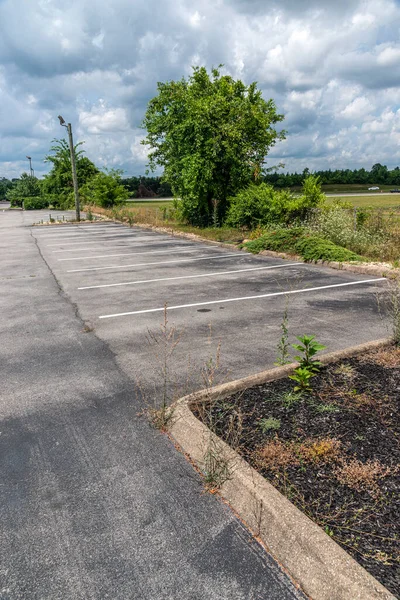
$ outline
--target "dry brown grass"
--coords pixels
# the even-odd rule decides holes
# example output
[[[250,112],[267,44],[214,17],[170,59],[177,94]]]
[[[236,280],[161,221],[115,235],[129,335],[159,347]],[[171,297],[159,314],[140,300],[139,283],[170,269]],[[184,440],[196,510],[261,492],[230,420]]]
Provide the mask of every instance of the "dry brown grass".
[[[327,437],[319,439],[307,439],[297,447],[297,452],[302,461],[318,463],[323,462],[325,463],[334,461],[339,459],[341,454],[341,442],[334,438]]]
[[[261,468],[264,468],[273,471],[278,471],[283,470],[290,465],[297,465],[299,462],[298,458],[293,451],[291,444],[286,444],[277,439],[269,441],[269,442],[255,451],[253,456],[256,464]]]
[[[333,438],[326,437],[318,439],[310,438],[300,443],[296,442],[283,442],[277,438],[266,443],[264,446],[257,448],[253,454],[253,458],[255,462],[259,467],[273,471],[283,470],[289,466],[295,466],[306,463],[330,463],[341,459],[341,445],[340,441]]]
[[[356,459],[353,459],[337,468],[334,472],[335,476],[339,482],[359,492],[366,491],[373,496],[377,496],[380,492],[378,482],[392,473],[393,469],[383,466],[378,460],[368,461],[364,463]]]
[[[373,362],[385,367],[394,368],[400,367],[400,347],[391,346],[388,348],[383,348],[376,351],[370,358],[367,356],[359,359],[364,362],[369,362],[373,359]]]

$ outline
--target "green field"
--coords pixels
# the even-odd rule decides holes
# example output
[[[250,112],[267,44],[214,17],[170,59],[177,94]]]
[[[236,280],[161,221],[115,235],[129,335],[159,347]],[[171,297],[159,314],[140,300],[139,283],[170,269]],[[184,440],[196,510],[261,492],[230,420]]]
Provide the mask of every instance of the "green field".
[[[387,208],[395,208],[400,209],[400,194],[387,194],[383,193],[379,195],[368,195],[364,194],[348,196],[339,196],[338,199],[343,202],[348,203],[355,207]],[[333,196],[329,196],[327,201],[332,201],[336,198]]]
[[[172,207],[173,199],[170,198],[164,199],[161,198],[156,200],[147,200],[143,199],[137,200],[130,200],[125,202],[124,205],[128,207],[135,208],[152,208],[150,209]]]

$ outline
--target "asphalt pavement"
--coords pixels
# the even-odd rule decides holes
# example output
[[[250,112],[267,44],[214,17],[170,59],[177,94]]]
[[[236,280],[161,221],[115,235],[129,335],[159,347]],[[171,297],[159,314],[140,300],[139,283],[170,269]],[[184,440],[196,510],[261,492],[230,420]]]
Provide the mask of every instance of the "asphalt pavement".
[[[387,332],[377,307],[375,294],[386,284],[379,279],[267,257],[255,257],[242,252],[113,223],[29,227],[42,213],[8,211],[0,213],[0,314],[2,386],[0,404],[1,533],[0,558],[0,599],[9,599],[228,599],[296,599],[304,596],[219,499],[203,492],[201,479],[166,436],[151,428],[141,413],[144,400],[160,399],[161,382],[157,371],[160,324],[167,306],[168,327],[175,327],[177,344],[169,365],[170,394],[178,394],[204,386],[204,366],[220,350],[222,366],[217,378],[233,379],[271,367],[276,359],[282,316],[288,302],[290,338],[312,332],[330,351],[381,337]]]

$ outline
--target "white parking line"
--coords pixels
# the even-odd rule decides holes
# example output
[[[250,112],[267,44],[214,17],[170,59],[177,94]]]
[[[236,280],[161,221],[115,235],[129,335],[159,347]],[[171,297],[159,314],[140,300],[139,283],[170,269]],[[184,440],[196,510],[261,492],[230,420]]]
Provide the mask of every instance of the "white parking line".
[[[298,265],[305,266],[305,263],[289,263],[287,264],[258,267],[220,272],[215,272],[203,274],[190,275],[180,276],[142,280],[130,282],[124,282],[81,287],[77,288],[78,290],[82,290],[104,288],[123,286],[136,285],[140,284],[186,279],[208,277],[232,274],[255,271],[267,270],[288,267]]]
[[[115,254],[101,255],[94,256],[76,257],[57,259],[59,261],[88,260],[93,259],[115,257],[132,256],[150,254],[175,253],[186,253],[199,251],[197,247],[187,250],[174,249],[149,251],[145,252],[135,252]]]
[[[186,242],[179,243],[179,240],[165,240],[152,242],[112,245],[108,247],[105,243],[101,246],[97,247],[85,248],[86,247],[78,248],[72,248],[57,250],[52,250],[51,253],[63,253],[70,252],[99,250],[112,249],[114,248],[119,249],[131,248],[144,247],[162,244],[180,244],[177,247],[185,248],[194,244]],[[203,247],[199,244],[197,244],[198,247]]]
[[[170,306],[166,306],[167,310],[172,310],[211,305],[242,301],[253,300],[265,298],[304,293],[355,285],[359,285],[378,282],[387,280],[387,278],[380,278],[376,279],[349,282],[296,290],[283,291],[259,295],[252,296],[231,298],[195,303]],[[150,313],[161,312],[165,310],[165,306],[160,308],[147,309],[99,316],[98,319],[103,319]]]
[[[51,236],[51,239],[46,239],[46,243],[47,242],[59,239],[59,245],[64,240],[76,240],[78,241],[84,239],[91,239],[95,240],[95,239],[99,240],[105,238],[125,238],[134,239],[135,236],[129,234],[129,232],[120,232],[116,233],[100,233],[95,236],[90,234],[82,233],[74,235],[64,236],[54,236],[56,235]]]
[[[68,246],[85,245],[98,244],[103,241],[98,239],[94,241],[89,241],[87,242],[80,240],[72,242],[62,243],[64,242],[59,242],[55,244],[46,244],[47,247],[55,247]],[[147,240],[154,240],[155,238],[146,237],[140,238],[136,238],[132,236],[127,236],[120,239],[121,240],[114,240],[123,242],[125,238],[132,241],[139,241],[143,242]],[[113,243],[115,241],[107,239],[103,242],[109,242]],[[167,243],[167,241],[157,242],[160,243]]]
[[[97,267],[84,268],[82,269],[68,270],[67,273],[81,272],[86,271],[93,271],[111,269],[118,269],[130,267],[143,266],[150,266],[162,264],[176,263],[187,262],[191,262],[204,260],[221,259],[233,256],[239,256],[236,252],[235,254],[229,254],[209,256],[202,257],[198,258],[182,259],[167,261],[161,261],[150,263],[138,263],[122,265],[116,265]]]

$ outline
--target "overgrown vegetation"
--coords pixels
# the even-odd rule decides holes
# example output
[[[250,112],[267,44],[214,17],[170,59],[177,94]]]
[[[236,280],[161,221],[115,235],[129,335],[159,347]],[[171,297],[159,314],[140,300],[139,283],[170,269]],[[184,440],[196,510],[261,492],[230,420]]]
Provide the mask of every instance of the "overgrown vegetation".
[[[326,367],[317,366],[320,371],[313,376],[311,389],[294,393],[292,379],[281,379],[251,388],[227,398],[215,399],[206,412],[193,405],[192,410],[207,425],[210,421],[217,435],[229,443],[233,420],[240,414],[240,427],[236,427],[235,448],[244,458],[350,554],[395,595],[400,592],[398,575],[400,534],[398,516],[399,478],[399,419],[398,392],[400,384],[400,349],[393,345]],[[302,349],[298,357],[302,365],[315,366],[315,353],[321,349],[309,335],[298,344]]]
[[[164,180],[171,185],[174,195],[179,198],[179,209],[182,218],[190,224],[199,226],[216,225],[224,222],[229,203],[228,199],[260,176],[265,158],[270,148],[280,139],[284,139],[284,133],[276,131],[275,127],[284,117],[277,113],[273,100],[264,100],[255,82],[247,86],[227,75],[222,75],[218,69],[212,69],[211,74],[203,67],[195,67],[190,78],[158,84],[158,94],[149,103],[143,124],[147,131],[147,136],[143,143],[150,147],[149,162],[151,169],[161,165],[164,169]]]
[[[359,261],[363,258],[349,250],[334,243],[325,238],[313,234],[303,227],[295,227],[289,228],[280,227],[272,229],[266,230],[260,237],[248,242],[243,245],[249,251],[256,254],[264,250],[268,250],[279,251],[299,255],[306,261],[315,261],[319,260],[344,262],[342,261]]]

